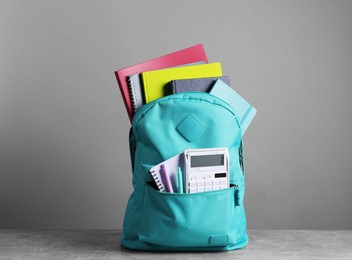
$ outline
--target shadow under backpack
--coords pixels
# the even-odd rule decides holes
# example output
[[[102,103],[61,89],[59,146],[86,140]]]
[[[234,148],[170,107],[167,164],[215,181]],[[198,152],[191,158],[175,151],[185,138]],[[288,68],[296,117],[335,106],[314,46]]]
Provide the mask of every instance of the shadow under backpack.
[[[243,203],[245,188],[245,182],[243,166],[242,136],[241,125],[234,109],[220,98],[205,92],[186,92],[163,97],[144,105],[134,115],[129,138],[133,177],[133,191],[128,201],[125,213],[121,241],[122,246],[133,250],[156,251],[219,251],[239,249],[245,247],[248,242],[245,211]],[[154,181],[149,171],[154,166],[190,148],[196,149],[203,148],[217,148],[224,147],[228,148],[229,155],[230,187],[225,189],[195,193],[175,193],[161,192],[152,185]]]

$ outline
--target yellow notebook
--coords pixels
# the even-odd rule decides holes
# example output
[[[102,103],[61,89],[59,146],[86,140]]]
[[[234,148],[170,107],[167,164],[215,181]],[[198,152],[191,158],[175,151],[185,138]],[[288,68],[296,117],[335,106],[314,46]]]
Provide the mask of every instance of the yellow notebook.
[[[190,66],[180,67],[165,69],[150,71],[145,72],[141,73],[143,84],[145,99],[146,103],[147,103],[172,93],[170,89],[165,89],[165,85],[172,80],[183,79],[201,78],[212,77],[218,77],[222,76],[221,63],[208,63],[210,64],[205,64]]]

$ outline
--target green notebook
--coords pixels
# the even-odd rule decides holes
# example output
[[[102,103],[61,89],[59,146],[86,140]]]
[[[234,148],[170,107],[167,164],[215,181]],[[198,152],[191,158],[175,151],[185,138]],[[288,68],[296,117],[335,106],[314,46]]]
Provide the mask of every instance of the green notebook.
[[[165,85],[172,80],[181,79],[201,78],[210,77],[218,77],[222,76],[221,63],[208,63],[210,64],[205,64],[173,68],[159,70],[149,71],[141,73],[143,84],[145,99],[146,103],[150,102],[157,99],[167,95],[172,94],[171,90],[166,88]]]

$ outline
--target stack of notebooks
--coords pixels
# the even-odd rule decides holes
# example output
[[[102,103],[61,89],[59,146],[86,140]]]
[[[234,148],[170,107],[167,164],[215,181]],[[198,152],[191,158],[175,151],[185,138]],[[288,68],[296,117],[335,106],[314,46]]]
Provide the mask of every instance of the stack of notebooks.
[[[115,71],[115,73],[130,121],[141,106],[164,96],[183,92],[196,91],[207,92],[222,99],[234,108],[240,119],[242,126],[242,132],[245,132],[257,111],[231,87],[229,77],[222,75],[221,63],[217,62],[213,63],[209,63],[202,43],[194,46],[178,51],[153,59]]]

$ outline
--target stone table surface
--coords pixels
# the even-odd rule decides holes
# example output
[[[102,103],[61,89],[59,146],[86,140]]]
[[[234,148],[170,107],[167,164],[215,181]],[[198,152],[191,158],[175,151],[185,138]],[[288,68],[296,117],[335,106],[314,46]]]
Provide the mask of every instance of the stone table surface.
[[[248,230],[249,245],[244,249],[226,252],[161,253],[131,251],[120,247],[119,238],[122,231],[116,230],[6,230],[0,230],[0,259],[78,259],[141,259],[145,260],[152,259],[195,259],[303,259],[352,259],[352,230]]]

